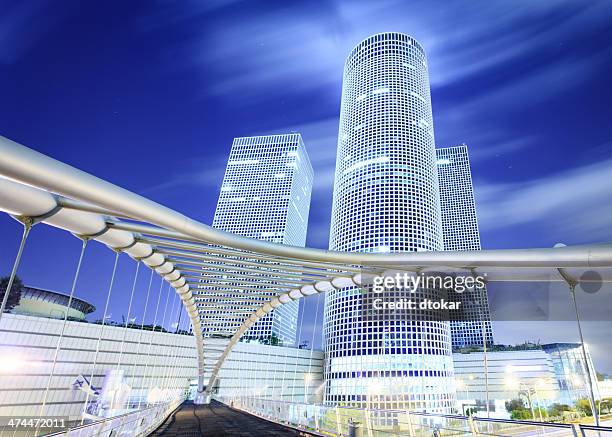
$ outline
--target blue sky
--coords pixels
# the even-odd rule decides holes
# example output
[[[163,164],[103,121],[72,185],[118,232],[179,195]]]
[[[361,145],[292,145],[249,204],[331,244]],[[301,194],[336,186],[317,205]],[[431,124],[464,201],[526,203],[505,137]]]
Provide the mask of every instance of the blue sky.
[[[308,239],[309,246],[327,247],[343,62],[350,49],[368,35],[386,30],[410,33],[425,46],[429,61],[436,142],[439,148],[465,142],[470,148],[483,248],[550,247],[559,242],[574,244],[612,240],[612,131],[610,110],[612,66],[612,3],[605,1],[496,1],[408,2],[390,1],[258,2],[252,1],[12,2],[0,0],[0,134],[139,193],[210,224],[232,137],[274,132],[301,131],[314,166],[315,183]],[[56,230],[38,229],[33,234],[21,273],[27,283],[63,290],[69,286],[71,266],[76,260],[79,242]],[[78,293],[102,307],[100,274],[110,274],[112,255],[99,246],[93,250]],[[18,237],[17,223],[2,215],[0,259],[1,271],[9,271]],[[118,288],[129,286],[133,265],[122,259]],[[612,334],[608,326],[591,330],[593,337]],[[112,306],[119,312],[125,296],[120,292]],[[49,247],[56,249],[56,256],[48,260]],[[309,303],[307,324],[314,311]]]

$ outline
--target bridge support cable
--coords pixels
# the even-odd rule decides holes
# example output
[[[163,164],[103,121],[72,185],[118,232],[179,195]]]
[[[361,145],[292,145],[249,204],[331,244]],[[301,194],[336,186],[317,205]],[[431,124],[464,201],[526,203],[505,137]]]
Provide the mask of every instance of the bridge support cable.
[[[175,374],[175,381],[173,385],[175,389],[188,390],[190,389],[190,381],[189,377],[193,375],[186,375],[184,371],[185,366],[184,365],[185,357],[181,356],[177,362],[182,364],[176,369]],[[184,347],[182,350],[184,354]],[[179,310],[182,311],[182,309]]]
[[[313,356],[315,337],[317,330],[318,315],[319,311],[321,297],[321,293],[318,293],[315,305],[315,316],[311,338],[311,345],[308,366],[307,376],[305,380],[305,384],[304,403],[308,403],[309,391],[312,385],[314,378],[311,372]]]
[[[100,349],[100,346],[103,334],[108,313],[109,305],[112,292],[115,281],[116,273],[119,259],[121,252],[116,250],[114,261],[110,282],[107,294],[103,316],[96,346],[94,357],[92,364],[89,382],[92,387],[94,386],[94,376]],[[91,390],[87,390],[86,397],[83,406],[82,412],[81,425],[84,423],[85,416],[88,402],[89,402]]]
[[[589,399],[595,423],[596,426],[600,426],[600,421],[599,414],[595,398],[593,384],[593,376],[589,364],[582,328],[581,320],[576,298],[576,285],[578,285],[579,281],[562,268],[557,268],[558,272],[567,284],[569,288],[576,320],[576,324],[581,346],[581,349],[583,357],[585,374],[588,381],[589,393]],[[560,246],[556,244],[556,248]]]
[[[157,300],[153,320],[152,328],[148,335],[149,339],[149,343],[147,349],[147,357],[145,361],[145,366],[143,372],[143,387],[151,388],[149,383],[148,376],[148,370],[153,340],[155,327],[157,326],[157,320],[162,293],[164,283],[163,278],[160,278],[160,283],[159,287]],[[139,396],[138,409],[140,409],[142,402],[142,396]],[[148,399],[146,403],[148,405]]]
[[[19,267],[23,251],[33,223],[29,220],[22,220],[23,228],[22,237],[20,243],[9,279],[2,301],[0,305],[0,320],[1,320],[5,310],[8,299],[16,274]]]
[[[77,283],[79,276],[88,241],[86,237],[81,239],[82,243],[78,260],[73,278],[71,289],[62,324],[54,352],[51,368],[45,389],[39,413],[40,418],[44,416],[46,404],[52,381],[54,376],[58,358],[64,336],[68,318],[69,311],[71,307],[75,292]]]
[[[139,357],[141,350],[141,346],[143,337],[145,320],[149,302],[150,294],[151,289],[153,280],[154,270],[151,270],[150,276],[148,284],[142,316],[142,322],[141,320],[140,330],[136,347],[136,353]],[[141,378],[139,382],[135,377],[136,375],[136,365],[137,361],[134,360],[132,367],[130,378],[130,385],[134,390],[135,386],[135,382],[140,384],[140,390],[142,390],[144,383],[144,378]],[[139,398],[143,395],[139,392]]]
[[[140,263],[139,261],[136,261],[136,267],[133,281],[130,295],[124,328],[121,343],[119,356],[117,362],[116,370],[119,372],[122,361],[124,350],[125,343],[129,325],[130,325],[131,315],[133,300],[136,288],[139,275]]]
[[[286,381],[287,370],[288,358],[288,353],[287,351],[283,351],[285,355],[283,360],[283,364],[282,377],[280,383],[280,393],[279,400],[283,401],[284,397],[284,393],[287,382]]]
[[[177,372],[179,372],[180,367],[179,363],[181,362],[180,357],[181,348],[179,344],[174,344],[174,346],[168,346],[164,367],[161,372],[158,385],[166,397],[167,396],[173,394],[177,395],[174,385],[177,384]],[[182,305],[172,297],[173,303],[168,317],[167,326],[171,329],[175,322],[173,321],[178,319],[180,310]]]
[[[166,319],[168,311],[169,299],[171,294],[170,289],[169,283],[166,287],[166,296],[163,314],[160,326],[160,332],[163,332],[166,323]],[[153,367],[153,373],[150,378],[151,384],[151,389],[159,388],[160,376],[162,372],[162,368],[158,369],[158,365],[156,363]],[[159,354],[155,353],[154,359],[159,359]],[[150,352],[157,348],[157,344],[156,346],[150,348]],[[153,333],[155,332],[156,326],[153,327]],[[158,373],[157,377],[154,373]],[[147,405],[150,405],[149,401]],[[163,366],[163,363],[160,365]]]
[[[172,373],[176,366],[176,360],[172,359],[175,357],[178,348],[176,344],[169,346],[166,351],[165,355],[164,364],[161,372],[159,377],[159,381],[157,384],[164,393],[168,393],[167,380],[167,376]],[[171,303],[169,320],[167,325],[169,329],[166,330],[169,332],[175,319],[176,311],[176,301],[172,297]]]
[[[273,372],[272,379],[272,384],[270,396],[271,399],[276,399],[275,397],[277,393],[276,385],[277,379],[278,369],[274,368],[272,374]],[[278,364],[278,359],[276,364],[277,366]]]
[[[166,385],[173,393],[180,394],[179,390],[185,389],[184,385],[180,386],[186,382],[181,376],[183,367],[183,363],[185,358],[182,354],[184,353],[184,349],[177,345],[175,348],[175,352],[171,360],[175,365],[172,367],[173,371],[168,373],[168,377]],[[183,311],[183,307],[178,296],[175,297],[177,304],[176,325],[175,334],[179,336],[180,326],[181,316]]]
[[[155,359],[163,358],[160,370],[152,381],[153,388],[159,388],[162,394],[164,393],[164,389],[163,385],[166,373],[169,369],[173,367],[173,363],[170,361],[170,357],[173,353],[176,346],[168,345],[163,354],[155,354]],[[170,300],[170,286],[168,285],[166,291],[167,293],[164,314],[162,319],[160,331],[162,332],[170,324],[173,319],[173,315],[175,307],[174,302]],[[169,307],[169,313],[167,323],[166,320],[166,314],[168,311]]]
[[[299,359],[301,337],[306,308],[305,305],[302,305],[301,317],[298,332],[297,332],[295,361],[294,366],[292,385],[291,402],[295,402],[294,396],[297,376],[297,370]],[[298,310],[298,317],[300,315]],[[299,306],[298,309],[299,311]]]
[[[173,385],[175,389],[181,389],[181,384],[183,384],[182,389],[189,389],[189,381],[188,377],[192,375],[185,375],[184,372],[185,365],[184,367],[185,355],[184,357],[185,349],[180,347],[177,352],[177,364],[181,363],[175,370],[175,381]],[[179,299],[178,304],[178,313],[177,328],[176,333],[182,331],[180,327],[181,317],[183,313],[184,309]],[[182,333],[179,335],[183,335]]]
[[[485,390],[485,394],[486,410],[487,418],[490,418],[490,404],[489,381],[488,356],[487,345],[487,337],[486,322],[483,317],[482,323],[483,354],[484,374]]]
[[[170,378],[176,375],[175,374],[178,364],[178,356],[180,349],[179,345],[176,342],[173,347],[168,347],[165,360],[166,364],[165,367],[161,373],[159,385],[163,392],[169,394],[170,393],[170,382],[175,380]],[[170,314],[170,318],[168,324],[169,328],[172,328],[173,322],[178,316],[178,311],[180,311],[180,303],[178,303],[176,297],[172,297],[172,302],[173,301]]]

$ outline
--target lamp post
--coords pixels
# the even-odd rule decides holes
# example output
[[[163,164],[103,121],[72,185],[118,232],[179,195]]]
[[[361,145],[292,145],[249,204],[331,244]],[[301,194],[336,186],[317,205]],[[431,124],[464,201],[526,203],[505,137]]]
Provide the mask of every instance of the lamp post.
[[[313,375],[310,373],[305,373],[304,376],[304,403],[307,404],[308,402],[308,389],[313,378]]]
[[[601,416],[601,408],[602,404],[608,404],[611,402],[607,399],[601,399],[599,403],[598,408],[599,416]]]
[[[457,378],[455,381],[455,385],[456,389],[461,390],[465,390],[466,394],[466,404],[468,400],[469,402],[469,396],[470,398],[469,392],[469,388],[468,384],[465,383],[463,379]],[[462,411],[465,415],[465,404],[462,404]]]
[[[521,394],[525,395],[527,399],[530,410],[531,410],[532,418],[535,418],[535,412],[533,408],[533,403],[532,403],[530,390],[523,390],[524,385],[517,378],[513,377],[506,377],[505,383],[507,387],[513,390],[517,390],[517,394],[519,395],[519,399]]]
[[[468,375],[468,380],[470,381],[474,381],[476,378],[473,374],[469,374],[471,375]],[[467,395],[469,399],[469,381],[466,385]]]
[[[378,381],[374,380],[368,384],[366,399],[366,413],[365,411],[366,424],[368,433],[368,437],[373,437],[373,429],[371,421],[371,399],[372,395],[376,395],[380,394],[381,390],[381,385]]]
[[[546,379],[536,381],[534,385],[534,392],[536,396],[537,401],[540,412],[540,418],[542,422],[542,419],[541,408],[540,393],[543,389],[546,389],[545,383],[551,384],[554,382],[549,378],[544,378]],[[544,398],[545,400],[548,398]]]
[[[589,361],[581,325],[581,320],[576,298],[576,286],[580,282],[574,278],[563,268],[557,268],[558,271],[567,284],[569,288],[575,313],[576,321],[584,363],[584,368],[588,384],[589,393],[589,398],[596,427],[600,425],[599,415],[596,408],[596,403],[594,393],[591,371],[589,367]],[[558,243],[553,247],[557,248],[566,246],[562,243]]]
[[[538,392],[536,387],[534,385],[533,389],[534,393],[535,394],[538,407],[538,412],[540,420],[540,422],[543,422],[542,411],[541,404]],[[532,389],[527,387],[527,390],[531,390]]]

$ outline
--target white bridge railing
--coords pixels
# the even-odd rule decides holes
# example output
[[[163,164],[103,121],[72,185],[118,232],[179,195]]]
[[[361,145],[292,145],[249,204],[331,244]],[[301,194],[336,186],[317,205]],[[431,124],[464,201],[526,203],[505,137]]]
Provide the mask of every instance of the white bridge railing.
[[[612,437],[612,428],[558,423],[493,419],[453,415],[443,415],[395,410],[375,410],[297,403],[257,398],[241,398],[217,397],[216,399],[232,407],[269,420],[305,430],[333,436],[368,437],[396,437],[405,436],[409,437],[480,436],[535,436],[558,437]]]
[[[48,434],[48,436],[83,437],[89,437],[100,436],[109,437],[113,436],[130,437],[136,437],[147,436],[156,429],[167,419],[169,415],[181,405],[184,400],[183,398],[168,402],[157,404],[147,408],[104,419],[56,433]]]

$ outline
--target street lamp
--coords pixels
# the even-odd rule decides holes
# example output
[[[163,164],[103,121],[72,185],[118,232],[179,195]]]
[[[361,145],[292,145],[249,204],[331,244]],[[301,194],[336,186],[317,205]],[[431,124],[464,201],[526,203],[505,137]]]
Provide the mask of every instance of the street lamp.
[[[514,366],[510,365],[506,367],[506,386],[513,389],[517,390],[519,395],[524,394],[529,401],[532,412],[532,416],[535,420],[535,417],[531,398],[534,394],[536,399],[538,408],[538,413],[541,421],[543,421],[542,408],[542,404],[539,392],[546,389],[546,384],[552,384],[551,379],[546,377],[537,379],[530,385],[527,384],[513,374]],[[526,367],[522,368],[526,370]]]
[[[366,406],[366,411],[365,415],[367,428],[369,437],[373,437],[371,418],[370,419],[371,409],[371,396],[374,394],[379,394],[381,391],[381,384],[377,380],[373,380],[368,383],[367,389]]]
[[[372,395],[378,395],[381,391],[381,384],[377,381],[371,381],[368,385],[367,401],[368,409],[370,408],[371,398]]]
[[[541,405],[538,393],[535,387],[531,387],[522,382],[518,378],[511,376],[505,378],[505,383],[507,387],[513,390],[517,390],[519,397],[522,393],[526,397],[530,408],[533,420],[535,417],[535,411],[533,405],[532,394],[536,394],[536,399],[538,403],[538,410],[540,422],[543,422],[543,418],[541,409]]]
[[[307,404],[308,402],[308,388],[313,379],[313,375],[310,373],[305,373],[304,376],[304,403]]]
[[[466,382],[462,379],[459,378],[455,379],[455,388],[458,390],[465,390],[466,394],[466,404],[469,400],[470,396],[469,389],[469,385],[465,383]],[[462,408],[464,415],[465,413],[465,404],[462,404]]]
[[[0,362],[0,373],[10,373],[21,369],[26,363],[22,357],[18,355],[5,354]]]
[[[599,415],[597,412],[594,394],[592,377],[588,359],[587,348],[582,331],[580,315],[577,304],[575,287],[580,282],[574,278],[563,268],[557,268],[558,271],[568,285],[570,292],[575,313],[577,328],[580,340],[582,354],[584,362],[584,368],[588,385],[589,393],[589,398],[596,426],[600,425]],[[566,245],[562,243],[557,243],[554,247],[563,247]]]
[[[610,400],[606,399],[601,399],[598,406],[599,416],[601,416],[601,408],[602,404],[610,404]]]
[[[459,378],[456,378],[455,381],[455,388],[458,389],[465,389],[465,384],[463,380]]]
[[[541,423],[542,422],[543,422],[542,412],[542,408],[539,394],[538,389],[538,385],[541,389],[542,385],[543,387],[544,381],[541,380],[537,380],[533,387],[534,393],[535,394],[538,407],[538,411]]]

